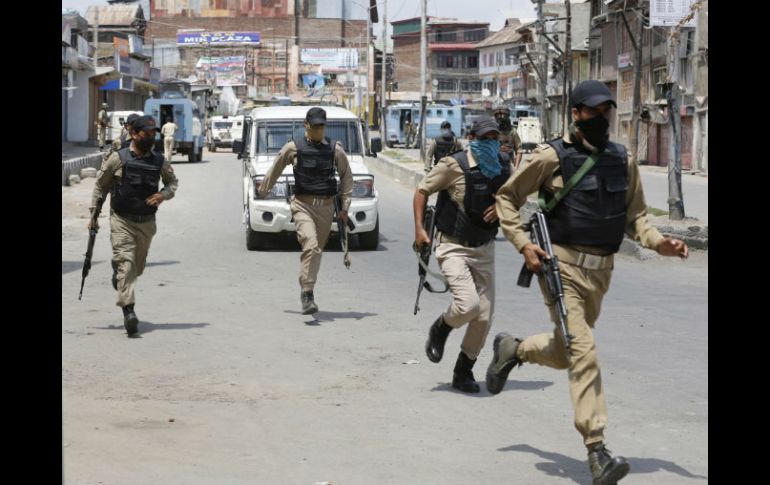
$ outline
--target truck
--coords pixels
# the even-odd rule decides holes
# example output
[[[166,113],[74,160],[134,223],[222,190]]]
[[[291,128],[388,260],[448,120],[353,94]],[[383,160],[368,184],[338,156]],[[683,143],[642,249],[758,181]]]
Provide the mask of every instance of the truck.
[[[524,153],[531,153],[532,151],[538,144],[543,143],[542,127],[539,118],[535,117],[521,117],[518,121],[518,126],[517,131],[522,143],[522,149]]]
[[[202,152],[205,141],[205,101],[200,94],[194,102],[191,98],[191,84],[185,81],[172,79],[160,82],[160,98],[150,98],[145,103],[143,114],[153,116],[160,127],[169,121],[173,122],[178,126],[174,138],[175,142],[174,152],[188,156],[188,162],[202,161]],[[163,138],[159,132],[156,137],[156,151],[163,152]]]

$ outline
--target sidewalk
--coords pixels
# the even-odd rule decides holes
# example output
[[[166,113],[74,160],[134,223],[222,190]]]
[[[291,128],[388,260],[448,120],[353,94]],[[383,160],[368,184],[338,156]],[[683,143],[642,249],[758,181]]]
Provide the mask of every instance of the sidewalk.
[[[368,158],[369,162],[373,163],[377,169],[399,182],[415,187],[419,184],[425,174],[423,164],[417,160],[399,152],[404,152],[401,150],[385,148],[384,152],[378,153],[376,158]],[[682,239],[693,249],[708,249],[708,224],[697,219],[688,217],[681,221],[671,221],[665,215],[657,216],[650,214],[649,220],[662,234]],[[648,259],[657,255],[654,251],[644,248],[638,243],[626,237],[620,249],[621,253],[633,256],[642,260]],[[535,201],[530,201],[522,210],[524,218],[536,209]],[[666,167],[640,167],[643,173],[654,173],[662,170],[666,173]],[[707,180],[699,183],[707,184]]]
[[[102,154],[97,146],[93,146],[75,143],[62,142],[62,186],[70,185],[70,175],[79,175],[82,168],[91,167],[98,169],[102,161]]]

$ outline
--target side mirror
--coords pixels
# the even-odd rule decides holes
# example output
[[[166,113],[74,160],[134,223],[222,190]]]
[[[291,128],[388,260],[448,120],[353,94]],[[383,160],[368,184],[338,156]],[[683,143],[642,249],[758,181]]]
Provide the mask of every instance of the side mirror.
[[[233,153],[237,153],[240,155],[243,151],[244,146],[243,145],[243,141],[241,140],[234,140],[232,145],[232,149]]]
[[[382,142],[380,137],[372,137],[370,142],[371,148],[371,152],[375,154],[382,151]]]

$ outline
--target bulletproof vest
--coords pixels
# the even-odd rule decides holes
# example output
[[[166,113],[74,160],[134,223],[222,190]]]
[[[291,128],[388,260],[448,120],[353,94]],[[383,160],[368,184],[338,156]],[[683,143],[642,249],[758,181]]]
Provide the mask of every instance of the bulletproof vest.
[[[467,152],[459,152],[452,155],[461,167],[465,177],[466,188],[463,203],[464,212],[459,209],[447,190],[440,191],[437,203],[437,227],[441,232],[461,239],[476,245],[483,244],[494,238],[500,222],[488,223],[483,220],[484,210],[495,203],[494,195],[510,176],[510,165],[499,156],[498,160],[502,168],[501,173],[492,180],[484,176],[479,167],[469,167]]]
[[[295,141],[297,149],[297,159],[294,169],[295,193],[300,194],[323,195],[334,195],[338,193],[334,162],[336,141],[325,138],[326,143],[318,143],[308,144],[304,137]]]
[[[445,137],[443,135],[435,138],[436,146],[433,156],[433,165],[437,164],[440,159],[447,156],[454,152],[455,143],[455,139],[453,136]]]
[[[135,159],[130,153],[129,147],[117,151],[122,163],[122,176],[118,183],[114,184],[111,193],[111,209],[120,215],[149,215],[157,212],[157,207],[147,205],[145,199],[158,192],[161,171],[164,161],[164,157],[152,151],[148,158]]]
[[[606,149],[599,155],[595,165],[589,170],[572,190],[556,205],[546,219],[552,243],[595,246],[608,252],[617,252],[623,239],[626,219],[626,194],[629,184],[627,154],[624,146],[610,142]],[[562,138],[548,143],[556,150],[559,158],[561,174],[565,184],[585,162],[590,154],[575,144],[566,143]]]

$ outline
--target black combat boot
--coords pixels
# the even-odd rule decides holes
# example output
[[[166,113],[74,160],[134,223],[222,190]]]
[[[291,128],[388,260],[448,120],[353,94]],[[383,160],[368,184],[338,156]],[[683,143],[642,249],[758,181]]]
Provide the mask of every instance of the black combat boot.
[[[481,389],[475,380],[472,372],[472,368],[476,361],[476,359],[470,359],[462,350],[458,356],[453,375],[452,387],[466,393],[478,393]]]
[[[430,361],[437,363],[442,359],[446,339],[453,328],[446,324],[443,319],[443,314],[432,324],[429,331],[429,335],[425,345],[426,354]]]
[[[134,311],[134,304],[130,304],[123,307],[122,308],[124,316],[124,325],[129,336],[135,335],[138,331],[138,320],[137,316]]]
[[[588,457],[589,465],[593,479],[593,485],[613,485],[628,474],[630,467],[625,458],[621,456],[612,457],[609,450],[605,447],[603,441],[589,446]]]
[[[488,391],[492,394],[497,394],[501,392],[505,384],[510,371],[517,365],[522,366],[522,361],[516,357],[517,350],[522,340],[503,332],[495,337],[493,345],[493,359],[488,368],[486,375],[486,384]]]
[[[318,312],[318,307],[314,301],[314,296],[312,291],[301,291],[302,313],[304,315],[313,314]]]

